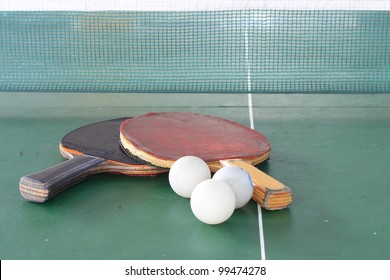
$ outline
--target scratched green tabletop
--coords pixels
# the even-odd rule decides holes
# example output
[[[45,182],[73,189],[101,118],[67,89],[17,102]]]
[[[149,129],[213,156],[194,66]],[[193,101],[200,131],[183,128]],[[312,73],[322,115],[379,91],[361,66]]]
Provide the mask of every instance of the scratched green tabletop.
[[[151,94],[31,93],[0,93],[0,193],[0,259],[262,259],[390,259],[389,180],[390,144],[390,95],[252,95],[252,107],[248,106],[248,94]],[[58,143],[63,135],[79,126],[106,119],[137,115],[152,111],[190,111],[223,117],[249,126],[252,111],[255,129],[265,134],[272,143],[271,159],[260,168],[294,189],[294,201],[289,209],[271,212],[259,209],[253,201],[235,213],[226,223],[215,226],[203,224],[194,217],[189,206],[189,200],[177,196],[170,188],[166,174],[153,177],[130,177],[122,175],[104,174],[96,175],[74,186],[43,204],[32,203],[23,199],[18,191],[18,182],[21,177],[64,161],[58,150]]]

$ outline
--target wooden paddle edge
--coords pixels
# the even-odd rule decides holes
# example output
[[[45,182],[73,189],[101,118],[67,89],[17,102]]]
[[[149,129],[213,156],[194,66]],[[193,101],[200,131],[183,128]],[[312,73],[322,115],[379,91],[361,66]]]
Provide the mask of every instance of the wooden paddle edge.
[[[118,174],[122,174],[130,176],[154,176],[163,173],[167,172],[167,169],[155,166],[151,166],[150,164],[135,164],[137,165],[125,164],[117,161],[111,160],[106,160],[105,164],[103,164],[100,168],[96,170],[96,173],[105,173]],[[59,147],[60,153],[64,158],[69,159],[73,158],[74,156],[83,155],[83,153],[73,149],[68,148],[64,146],[60,143]]]

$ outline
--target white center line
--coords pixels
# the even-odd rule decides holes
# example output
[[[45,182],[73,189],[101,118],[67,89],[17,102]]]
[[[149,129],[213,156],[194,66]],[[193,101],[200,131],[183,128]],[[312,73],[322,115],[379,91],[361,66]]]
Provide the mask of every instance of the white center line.
[[[250,126],[253,130],[254,128],[254,119],[253,110],[252,95],[251,90],[252,92],[251,75],[251,65],[250,61],[249,44],[249,36],[248,31],[249,25],[247,21],[246,23],[245,34],[245,52],[246,56],[247,76],[248,99],[248,105],[250,122]],[[265,249],[264,232],[263,227],[262,212],[261,207],[259,204],[257,205],[258,211],[259,235],[260,243],[261,258],[262,260],[266,260]]]

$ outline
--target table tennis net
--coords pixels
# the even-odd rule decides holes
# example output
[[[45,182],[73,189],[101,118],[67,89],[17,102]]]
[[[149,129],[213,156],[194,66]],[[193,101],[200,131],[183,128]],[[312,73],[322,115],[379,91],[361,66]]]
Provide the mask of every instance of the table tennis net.
[[[390,11],[366,10],[221,10],[202,11],[33,11],[0,11],[0,91],[69,92],[102,92],[209,93],[381,93],[390,92]]]

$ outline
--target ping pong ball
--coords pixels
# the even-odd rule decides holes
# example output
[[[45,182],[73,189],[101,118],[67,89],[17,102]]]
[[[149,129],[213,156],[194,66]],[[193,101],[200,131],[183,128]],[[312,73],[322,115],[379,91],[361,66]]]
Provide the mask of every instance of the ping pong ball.
[[[175,161],[170,169],[169,174],[169,182],[174,192],[181,196],[186,198],[190,198],[193,190],[199,183],[203,181],[211,178],[211,173],[209,168],[207,164],[201,159],[197,157],[193,156],[185,156]]]
[[[226,166],[217,171],[214,175],[213,179],[224,181],[226,183],[230,186],[235,194],[236,199],[236,203],[235,208],[240,208],[247,204],[250,200],[253,194],[254,190],[251,179],[249,175],[246,171],[239,167],[231,166]]]
[[[236,200],[235,199],[235,195],[231,187],[224,182],[219,180],[209,179],[198,184],[193,191],[190,201],[191,209],[194,215],[201,221],[207,224],[213,225],[222,223],[229,219],[233,213],[235,209]]]

